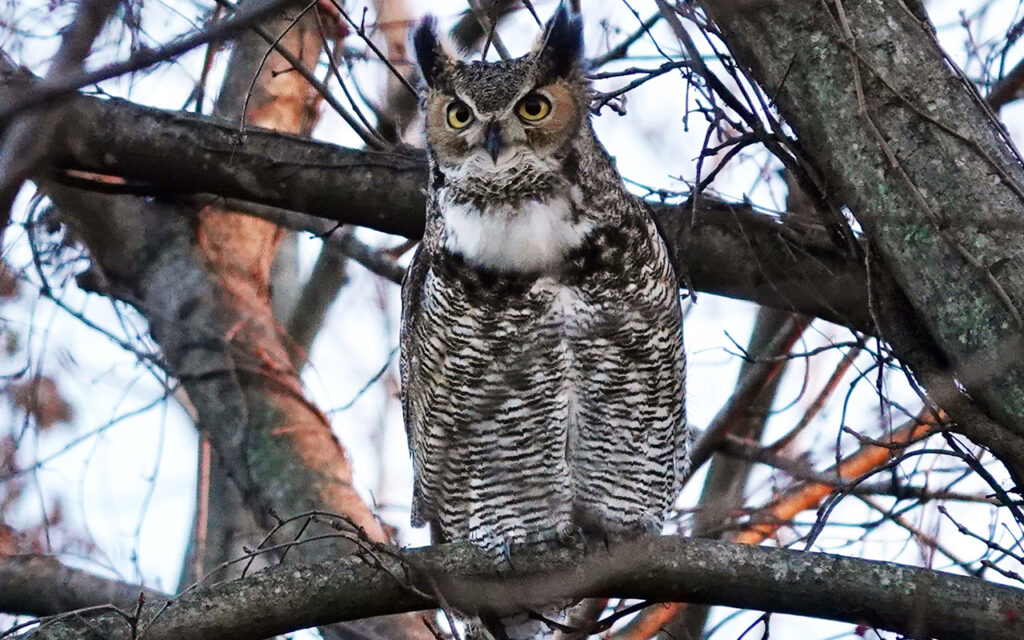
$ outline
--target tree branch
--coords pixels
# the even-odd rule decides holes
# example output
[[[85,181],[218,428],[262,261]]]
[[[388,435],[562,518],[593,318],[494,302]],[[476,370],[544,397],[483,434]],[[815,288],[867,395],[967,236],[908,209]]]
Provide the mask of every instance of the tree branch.
[[[52,167],[120,176],[134,183],[122,187],[72,180],[74,186],[167,197],[184,194],[210,193],[415,238],[422,234],[425,206],[426,161],[422,152],[408,149],[393,153],[354,150],[251,127],[241,135],[235,125],[214,119],[150,109],[119,100],[103,100],[80,96],[70,102],[68,115],[50,156]],[[821,228],[799,221],[785,222],[741,204],[731,204],[702,195],[698,206],[653,204],[661,230],[678,255],[677,265],[684,283],[702,291],[735,297],[831,320],[863,330],[870,330],[867,283],[863,266],[835,247]],[[877,296],[884,296],[889,285],[883,279],[875,283]],[[0,99],[17,88],[10,83],[0,86]]]
[[[910,636],[962,640],[1016,640],[1021,634],[1020,612],[1024,612],[1024,591],[977,579],[902,565],[823,554],[674,537],[658,537],[605,547],[514,548],[500,570],[495,570],[493,558],[469,544],[445,545],[397,553],[377,547],[356,556],[305,566],[274,567],[243,579],[194,590],[169,601],[146,602],[139,625],[148,640],[248,640],[343,620],[436,607],[437,593],[458,610],[507,612],[561,599],[610,596],[661,601],[671,599],[820,617],[892,630]],[[85,639],[93,631],[73,618],[51,622],[30,637],[39,639]],[[102,614],[89,620],[91,627],[104,630],[111,640],[129,639],[129,624],[114,614]]]
[[[39,616],[51,616],[77,609],[110,604],[125,609],[133,609],[142,593],[150,600],[168,597],[155,590],[142,586],[104,578],[85,571],[65,566],[52,556],[38,555],[15,555],[0,558],[0,610],[6,613]]]
[[[0,107],[0,124],[5,125],[14,116],[26,110],[73,93],[78,89],[145,68],[161,62],[173,59],[206,43],[231,39],[250,25],[280,10],[293,0],[263,0],[248,3],[231,17],[220,20],[202,29],[181,37],[158,49],[143,48],[125,60],[113,63],[93,71],[81,71],[65,74],[34,86],[21,95],[8,97]]]
[[[1018,99],[1024,89],[1024,60],[1021,60],[1004,76],[994,83],[985,98],[986,102],[992,110],[998,113],[1003,106]]]
[[[60,116],[60,110],[51,107],[15,120],[7,127],[0,152],[0,219],[5,227],[10,217],[10,209],[15,197],[36,163],[44,157],[56,124]],[[60,46],[43,81],[40,86],[61,81],[67,77],[80,72],[96,38],[118,4],[115,0],[87,0],[79,3],[74,19],[64,32]]]
[[[835,203],[848,205],[863,228],[881,270],[892,274],[926,332],[980,407],[1003,426],[1008,437],[1024,437],[1024,261],[1018,239],[1024,226],[1024,171],[1007,135],[975,90],[943,52],[930,30],[901,3],[858,0],[807,0],[758,4],[757,9],[733,10],[731,2],[707,0],[704,4],[739,64],[767,91],[781,114],[797,134],[808,164],[816,168]],[[998,437],[984,442],[992,448],[999,446]],[[808,55],[807,42],[815,42],[813,55]],[[921,367],[910,358],[907,362],[920,373]]]

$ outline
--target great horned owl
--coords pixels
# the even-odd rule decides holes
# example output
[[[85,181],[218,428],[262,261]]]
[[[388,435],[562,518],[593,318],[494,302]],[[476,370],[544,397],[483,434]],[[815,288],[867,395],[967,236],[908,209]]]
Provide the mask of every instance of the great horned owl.
[[[430,524],[435,542],[469,539],[487,545],[544,539],[579,530],[617,537],[658,529],[674,497],[687,461],[683,400],[684,364],[678,285],[668,253],[644,204],[629,195],[591,127],[588,85],[582,67],[582,20],[562,3],[529,55],[497,63],[462,61],[445,50],[429,17],[415,30],[414,47],[425,85],[421,93],[430,166],[426,230],[403,284],[402,356],[403,404],[415,474],[412,519],[415,525]]]

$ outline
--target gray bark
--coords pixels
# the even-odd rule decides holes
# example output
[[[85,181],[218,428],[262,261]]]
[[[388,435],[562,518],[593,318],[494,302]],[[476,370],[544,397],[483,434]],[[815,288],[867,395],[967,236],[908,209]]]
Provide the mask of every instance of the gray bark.
[[[200,549],[196,541],[198,510],[193,519],[192,532],[183,562],[179,591],[205,578],[215,581],[238,577],[243,566],[224,564],[245,554],[245,548],[262,538],[263,531],[219,456],[212,456],[210,461],[208,493],[206,497],[208,512],[205,549]],[[252,30],[242,33],[233,44],[230,58],[214,107],[215,114],[226,121],[242,122],[243,110],[254,80],[265,60],[266,44]],[[263,21],[258,25],[277,34],[289,28],[295,18],[277,16]],[[187,203],[182,205],[182,212],[193,212],[195,207]],[[266,558],[257,558],[256,568],[265,566]],[[205,576],[209,571],[222,566],[214,575]],[[298,3],[291,3],[290,9],[295,10]]]
[[[456,610],[505,612],[569,598],[614,596],[661,601],[669,599],[812,616],[889,629],[908,636],[956,640],[1015,640],[1021,637],[1024,590],[927,569],[840,556],[664,536],[606,547],[515,548],[496,570],[493,557],[467,543],[399,552],[367,547],[363,554],[307,566],[274,567],[243,579],[190,591],[169,602],[151,601],[144,607],[138,627],[148,640],[248,640],[338,621],[427,608],[437,605],[438,593]],[[53,621],[30,636],[36,639],[86,639],[92,630],[71,618]],[[103,614],[88,621],[112,640],[129,639],[129,624],[116,614]]]
[[[10,208],[23,183],[38,162],[44,158],[57,124],[62,115],[58,106],[51,105],[47,108],[15,118],[6,128],[3,134],[3,143],[0,149],[0,218],[5,224],[10,218]],[[61,45],[53,59],[43,83],[58,82],[81,71],[95,40],[117,6],[116,0],[83,0],[78,5],[73,21],[64,29]]]
[[[142,107],[120,100],[101,100],[80,95],[68,105],[69,117],[59,134],[49,161],[55,170],[71,169],[116,175],[136,183],[116,189],[167,198],[177,194],[212,193],[414,238],[422,234],[425,204],[426,163],[422,153],[409,149],[386,153],[354,150],[251,127],[240,133],[236,123]],[[783,222],[740,204],[729,204],[704,196],[695,209],[688,205],[653,205],[665,239],[677,250],[679,271],[687,287],[793,310],[868,331],[871,326],[864,266],[834,247],[821,227],[798,222]],[[890,283],[876,281],[874,295],[882,299],[894,294]],[[17,83],[0,84],[0,96],[17,90]],[[100,190],[105,186],[91,182],[84,185]],[[67,183],[66,176],[53,176]]]
[[[407,236],[422,235],[425,200],[421,191],[426,179],[425,158],[419,153],[399,154],[348,149],[250,126],[240,129],[237,122],[139,107],[122,100],[99,101],[81,97],[75,100],[50,157],[54,166],[109,174],[144,183],[139,192],[154,196],[208,192],[301,211],[333,219],[343,216],[354,224]]]
[[[148,320],[171,373],[181,382],[198,413],[199,421],[217,453],[211,489],[222,491],[210,496],[211,523],[226,526],[210,530],[205,567],[238,557],[242,541],[253,547],[262,535],[253,538],[257,526],[265,532],[279,519],[314,510],[342,514],[377,540],[386,538],[378,521],[351,486],[351,467],[323,415],[305,399],[288,361],[273,351],[278,343],[272,329],[239,311],[236,292],[225,288],[218,277],[211,277],[206,260],[196,247],[194,203],[93,193],[66,187],[42,177],[39,184],[71,222],[93,255],[95,271],[102,274],[106,293],[135,305]],[[238,121],[247,98],[254,106],[262,96],[246,97],[266,46],[250,35],[236,44],[216,110],[230,121]],[[362,621],[320,630],[326,638],[413,638],[429,636],[414,616]],[[322,539],[287,551],[289,561],[313,562],[351,552],[356,546],[329,524],[307,521],[306,533]],[[293,23],[285,17],[271,27],[280,33]],[[300,520],[281,536],[291,536],[304,522]],[[243,505],[252,513],[252,519],[240,509]],[[237,486],[233,493],[227,479]]]
[[[65,566],[52,556],[36,555],[16,555],[0,558],[0,610],[6,613],[39,616],[52,616],[73,610],[104,605],[111,605],[126,609],[133,609],[138,603],[140,594],[150,600],[168,597],[155,590],[139,585],[126,583],[97,576],[85,571]]]
[[[345,476],[349,464],[333,435],[319,424],[299,424],[306,441],[280,437],[281,409],[261,389],[274,388],[275,373],[231,345],[227,337],[236,321],[234,312],[218,295],[194,247],[190,219],[171,206],[133,197],[97,195],[43,182],[41,186],[88,244],[107,294],[133,303],[147,319],[171,371],[182,382],[225,469],[264,531],[274,524],[276,518],[317,510],[348,514],[367,530],[378,525]],[[289,560],[310,562],[351,552],[355,546],[327,524],[312,524],[306,533],[333,536],[291,550]],[[306,448],[316,451],[315,460],[304,456]],[[291,402],[308,402],[296,392]]]
[[[929,28],[899,0],[806,0],[760,3],[739,9],[734,2],[710,1],[704,3],[735,58],[770,95],[773,103],[798,136],[800,146],[834,203],[848,205],[863,228],[871,248],[881,259],[876,269],[892,274],[942,357],[931,354],[916,362],[913,350],[901,353],[925,383],[948,361],[979,406],[1003,428],[958,416],[956,392],[948,383],[939,384],[948,410],[966,432],[994,450],[1021,480],[1024,421],[1024,328],[1021,321],[1024,296],[1024,180],[1020,160],[1001,127],[974,90],[942,52]],[[883,335],[899,347],[900,331],[888,334],[882,321]],[[880,302],[875,312],[882,317],[888,312]]]

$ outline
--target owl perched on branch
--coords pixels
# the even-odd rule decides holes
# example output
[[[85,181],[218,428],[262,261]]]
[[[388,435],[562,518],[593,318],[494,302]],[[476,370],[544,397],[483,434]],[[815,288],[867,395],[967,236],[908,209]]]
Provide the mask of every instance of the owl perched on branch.
[[[529,55],[497,63],[462,61],[444,49],[430,17],[415,30],[414,47],[425,84],[421,94],[430,164],[426,231],[403,284],[402,365],[405,416],[415,473],[412,523],[430,525],[435,542],[469,539],[487,546],[552,538],[579,531],[612,538],[659,530],[687,462],[683,400],[684,364],[678,285],[668,253],[644,204],[630,196],[591,127],[588,84],[582,68],[582,20],[562,3]]]

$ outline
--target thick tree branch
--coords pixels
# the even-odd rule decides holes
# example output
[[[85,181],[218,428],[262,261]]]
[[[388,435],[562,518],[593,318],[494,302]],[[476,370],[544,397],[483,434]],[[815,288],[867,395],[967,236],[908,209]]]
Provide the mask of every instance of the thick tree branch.
[[[307,135],[317,121],[315,117],[318,94],[305,74],[277,72],[283,68],[307,69],[316,62],[319,42],[309,40],[314,22],[302,2],[291,2],[287,8],[292,17],[281,14],[254,24],[234,42],[214,108],[216,115],[227,120]],[[195,233],[206,268],[220,288],[233,294],[224,297],[224,310],[232,308],[238,319],[246,318],[245,328],[234,331],[234,347],[240,351],[258,349],[270,354],[279,354],[272,331],[253,339],[252,327],[268,320],[266,291],[279,291],[269,283],[268,265],[281,235],[277,227],[257,223],[215,203],[181,203],[178,208],[185,216],[201,210],[213,214],[200,217]],[[240,576],[244,567],[227,561],[239,557],[265,533],[256,521],[265,518],[248,503],[220,457],[210,454],[210,434],[204,432],[200,448],[196,512],[180,589],[203,579],[219,581]],[[283,463],[287,467],[302,467],[301,458]],[[272,559],[263,557],[254,560],[257,569]],[[294,287],[294,279],[281,291],[282,295]],[[296,416],[282,416],[283,423],[293,420]],[[275,46],[268,50],[267,39]]]
[[[358,151],[250,127],[241,133],[234,123],[145,108],[120,100],[102,100],[81,96],[71,102],[66,126],[59,132],[50,162],[59,170],[71,169],[121,176],[136,184],[118,188],[149,195],[211,193],[416,238],[422,234],[426,169],[424,154],[410,149],[397,153]],[[867,330],[871,325],[864,267],[834,247],[820,228],[797,222],[785,223],[740,204],[729,204],[704,196],[696,209],[688,205],[654,205],[664,236],[678,251],[681,278],[697,289],[793,310]],[[0,99],[15,88],[7,85],[0,88]],[[878,282],[877,286],[883,296],[886,282]]]
[[[1019,98],[1024,88],[1024,60],[1017,63],[1008,73],[993,84],[985,99],[990,108],[997,112],[1005,105]]]
[[[0,218],[5,226],[10,217],[10,208],[23,183],[37,163],[44,158],[57,122],[61,115],[59,109],[50,107],[14,120],[6,129],[0,151]],[[92,47],[93,43],[117,5],[115,0],[87,0],[79,3],[74,20],[64,31],[61,44],[41,85],[58,82],[82,70],[82,66]]]
[[[839,556],[674,537],[660,537],[606,547],[516,548],[496,572],[493,559],[470,544],[446,545],[396,553],[376,548],[355,556],[308,566],[276,567],[239,580],[191,591],[168,602],[147,602],[139,626],[148,640],[248,640],[337,621],[435,607],[439,592],[450,605],[464,611],[494,610],[501,613],[559,599],[610,596],[662,601],[670,599],[813,616],[890,629],[909,636],[962,640],[1013,640],[1021,637],[1024,591],[982,580],[902,565]],[[38,639],[86,639],[93,630],[74,619],[51,622],[31,636]],[[93,628],[103,630],[111,640],[129,639],[129,625],[117,615],[105,614],[89,620]]]
[[[134,304],[147,319],[171,373],[178,378],[198,412],[198,423],[217,454],[217,480],[233,479],[245,504],[265,529],[297,512],[328,511],[344,515],[374,541],[388,540],[386,530],[352,486],[352,467],[323,413],[307,400],[270,306],[270,263],[282,232],[276,225],[207,205],[197,211],[193,203],[93,193],[63,187],[43,177],[37,181],[79,233],[93,257],[94,272],[101,272],[109,286],[105,292]],[[316,121],[316,93],[299,74],[278,73],[291,62],[266,51],[266,45],[248,34],[234,46],[215,112],[233,121],[255,124],[306,135]],[[315,16],[306,12],[266,24],[284,50],[296,51],[307,66],[315,64],[320,49]],[[413,615],[386,620],[362,620],[345,629],[320,629],[325,638],[427,638],[428,632]],[[292,526],[319,540],[288,551],[288,561],[311,562],[340,556],[355,546],[325,523],[305,521]],[[218,551],[236,557],[230,549],[207,549],[205,570],[217,565]],[[233,494],[225,505],[213,502],[210,509],[238,505]],[[286,539],[295,532],[275,532]]]
[[[29,615],[41,617],[55,615],[78,609],[110,604],[125,609],[133,609],[142,593],[149,600],[167,598],[164,594],[140,585],[130,584],[97,576],[89,572],[65,566],[52,556],[36,555],[14,555],[0,558],[0,610],[6,613]]]
[[[423,154],[384,153],[343,148],[252,126],[240,130],[236,122],[144,108],[122,100],[103,101],[82,97],[75,100],[50,160],[56,167],[111,174],[144,184],[138,189],[140,195],[211,193],[294,210],[410,237],[422,235],[426,168]]]
[[[735,10],[733,2],[709,1],[704,3],[737,61],[770,93],[770,98],[798,136],[807,160],[816,168],[835,202],[848,205],[865,231],[881,271],[891,272],[929,336],[979,405],[1004,427],[1004,435],[982,441],[995,450],[1005,438],[1019,440],[1024,433],[1024,257],[1019,240],[1024,223],[1024,171],[1005,133],[971,85],[947,58],[930,31],[901,1],[815,0],[761,3],[754,8]],[[1019,453],[1013,462],[1019,473],[1024,462]],[[950,410],[956,422],[969,423]],[[920,375],[922,366],[908,359]]]
[[[89,248],[107,294],[132,302],[147,319],[172,373],[182,382],[221,461],[262,526],[270,527],[277,519],[320,509],[344,514],[377,539],[385,539],[380,524],[352,487],[349,463],[321,413],[304,398],[290,370],[277,364],[287,359],[268,350],[249,352],[234,337],[257,326],[252,318],[241,320],[207,273],[194,245],[194,220],[181,214],[175,207],[134,197],[115,197],[84,192],[44,182],[40,186],[48,193]],[[305,529],[310,534],[323,534],[318,542],[305,544],[289,553],[289,560],[312,562],[342,555],[354,548],[353,543],[324,524],[312,524]]]
[[[331,431],[326,417],[303,396],[303,389],[269,305],[269,266],[281,233],[280,228],[260,220],[205,206],[197,213],[192,203],[93,193],[63,187],[43,178],[39,184],[77,229],[110,287],[107,293],[130,301],[145,315],[172,373],[180,380],[197,410],[200,425],[248,508],[264,528],[297,512],[328,511],[345,515],[375,541],[387,540],[386,531],[352,486],[352,470],[346,454]],[[246,36],[234,48],[216,111],[238,122],[245,107],[245,121],[305,134],[315,121],[308,112],[313,92],[299,75],[276,73],[283,62],[273,54],[264,58],[265,46]],[[367,620],[356,623],[361,629],[321,629],[326,638],[412,638],[429,636],[416,617],[406,616],[391,620]],[[294,525],[320,540],[289,551],[289,561],[310,562],[337,557],[353,549],[352,543],[321,522],[301,522]],[[283,19],[269,28],[282,33],[281,45],[305,54],[306,64],[314,63],[319,49],[309,13],[301,21]],[[216,562],[216,552],[203,559]]]

